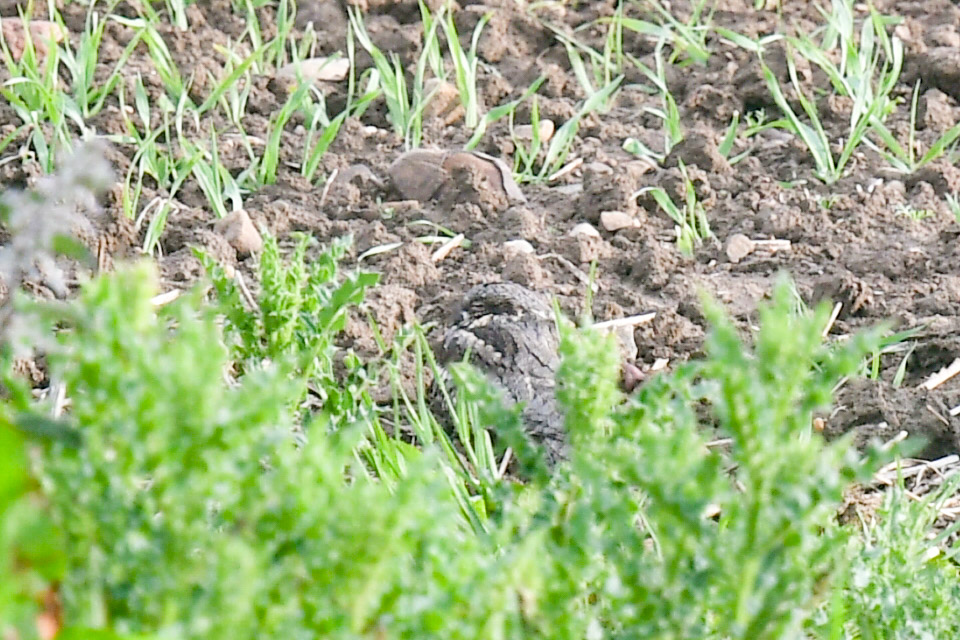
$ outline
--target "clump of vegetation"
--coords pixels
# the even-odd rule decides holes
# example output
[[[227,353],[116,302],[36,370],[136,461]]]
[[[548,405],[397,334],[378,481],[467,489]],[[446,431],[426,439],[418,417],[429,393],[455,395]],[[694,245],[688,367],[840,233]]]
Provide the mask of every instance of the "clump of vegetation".
[[[340,281],[339,262],[350,246],[350,238],[334,241],[329,248],[307,263],[307,251],[316,242],[309,235],[300,235],[290,255],[284,260],[275,237],[267,235],[259,262],[260,295],[255,299],[240,281],[228,276],[223,268],[202,252],[197,251],[211,278],[225,321],[225,339],[230,348],[231,360],[240,372],[261,367],[263,363],[284,362],[294,367],[297,375],[307,381],[324,402],[342,397],[339,391],[340,382],[334,376],[334,341],[344,328],[349,309],[363,300],[366,289],[376,284],[379,278],[378,274],[361,272],[348,275]],[[338,413],[344,413],[350,407],[343,405]]]
[[[935,638],[952,636],[958,624],[957,603],[960,596],[960,573],[955,558],[958,546],[945,543],[955,536],[960,525],[955,524],[945,529],[936,527],[936,521],[942,508],[958,487],[958,478],[954,475],[937,490],[920,499],[908,498],[901,484],[888,493],[874,519],[860,523],[860,534],[852,539],[849,558],[833,591],[812,623],[818,637],[850,637],[905,640],[924,637]]]
[[[303,291],[303,300],[326,300],[317,313],[332,316],[357,297],[355,285],[332,285],[330,252],[312,275],[302,270],[303,239],[291,259],[291,287],[265,285],[259,311],[228,319],[226,335],[217,319],[229,306],[205,304],[199,290],[163,308],[151,304],[157,288],[151,267],[142,264],[93,280],[75,301],[25,304],[20,312],[57,330],[49,355],[50,376],[64,385],[70,409],[53,415],[10,379],[0,432],[22,455],[3,460],[16,475],[4,487],[3,538],[33,569],[34,595],[56,583],[65,622],[75,635],[94,629],[161,637],[205,638],[418,636],[784,638],[854,625],[860,630],[894,624],[872,599],[846,594],[854,533],[833,523],[845,487],[870,473],[878,460],[856,454],[846,439],[827,445],[811,429],[813,412],[825,406],[837,381],[856,372],[878,341],[875,333],[859,336],[836,348],[820,344],[828,309],[798,316],[786,284],[761,313],[760,331],[749,349],[717,306],[707,305],[712,328],[705,359],[654,380],[626,403],[617,387],[616,349],[597,333],[565,329],[558,391],[573,445],[571,458],[550,473],[541,464],[525,485],[503,478],[492,489],[493,500],[464,504],[450,488],[451,476],[461,473],[435,445],[424,445],[389,482],[383,482],[357,453],[368,427],[360,411],[353,423],[332,421],[326,413],[303,416],[296,407],[309,380],[335,390],[338,381],[304,369],[303,360],[283,358],[236,370],[238,354],[320,353],[302,343],[305,316],[284,305],[276,291]],[[518,413],[505,410],[483,377],[461,369],[462,394],[489,428],[515,429]],[[863,561],[855,579],[869,583],[875,598],[889,594],[888,565]],[[25,472],[23,424],[45,424],[29,477]],[[709,425],[731,439],[729,451],[708,446],[698,405],[709,407]],[[3,619],[29,630],[31,621],[6,597]],[[956,571],[944,562],[922,574],[940,586]],[[326,287],[327,296],[311,296],[307,282]],[[942,587],[930,592],[943,605],[950,593]],[[216,276],[225,302],[235,294]],[[34,504],[33,518],[22,519],[24,504]],[[823,607],[835,592],[844,606]],[[264,269],[284,272],[270,257]],[[933,602],[918,594],[919,608]]]

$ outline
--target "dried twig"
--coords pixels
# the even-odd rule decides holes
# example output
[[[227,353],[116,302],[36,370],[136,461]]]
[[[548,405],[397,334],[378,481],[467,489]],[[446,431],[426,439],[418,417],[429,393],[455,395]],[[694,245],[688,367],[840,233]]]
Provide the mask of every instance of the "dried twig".
[[[780,239],[763,239],[759,240],[752,240],[753,244],[755,248],[762,248],[774,252],[784,250],[789,250],[792,248],[792,244],[790,240]]]
[[[157,307],[166,305],[178,299],[182,292],[176,288],[171,290],[154,296],[150,301],[152,305]]]
[[[432,262],[437,263],[443,260],[455,249],[461,246],[465,240],[465,236],[462,232],[458,234],[446,242],[433,253],[431,257]]]
[[[935,389],[960,373],[960,358],[956,358],[949,366],[943,368],[930,376],[920,387],[929,391]]]
[[[647,323],[653,320],[657,314],[656,312],[648,312],[646,313],[608,320],[596,323],[592,325],[595,330],[608,331],[624,327],[632,327]]]
[[[319,206],[323,207],[326,201],[329,192],[331,188],[339,173],[339,169],[334,169],[328,177],[326,181],[320,197]]]
[[[833,308],[831,315],[822,332],[822,338],[826,338],[829,334],[841,311],[843,306],[841,302],[837,302]]]
[[[235,273],[235,278],[242,295],[244,299],[249,306],[250,310],[255,310],[258,308],[258,304],[255,298],[252,294],[247,286],[243,277],[238,269]]]
[[[582,157],[578,157],[559,169],[548,177],[548,182],[554,182],[574,171],[582,165],[584,161]]]

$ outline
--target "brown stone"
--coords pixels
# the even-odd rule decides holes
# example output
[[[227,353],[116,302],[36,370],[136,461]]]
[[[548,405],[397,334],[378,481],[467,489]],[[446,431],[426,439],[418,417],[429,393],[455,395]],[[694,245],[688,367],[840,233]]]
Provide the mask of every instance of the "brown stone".
[[[754,251],[755,247],[755,243],[749,238],[743,234],[734,234],[727,240],[726,249],[726,254],[731,263],[737,263]]]
[[[214,224],[214,230],[224,238],[236,251],[238,255],[243,256],[258,252],[262,249],[263,243],[261,236],[245,210],[236,210]]]
[[[39,58],[46,57],[51,39],[57,43],[61,42],[67,34],[57,23],[43,20],[31,20],[26,24],[30,39]],[[27,39],[24,24],[19,18],[2,18],[2,34],[14,60],[19,61],[26,49]]]

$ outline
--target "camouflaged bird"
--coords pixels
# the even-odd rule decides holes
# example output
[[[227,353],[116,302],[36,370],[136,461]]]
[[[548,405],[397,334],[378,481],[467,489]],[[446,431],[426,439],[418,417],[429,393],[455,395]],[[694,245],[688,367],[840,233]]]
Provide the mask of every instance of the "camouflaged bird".
[[[477,286],[470,290],[457,310],[438,350],[442,365],[460,361],[468,354],[470,363],[486,374],[511,402],[523,404],[522,415],[526,432],[534,442],[543,446],[549,464],[565,457],[566,439],[562,416],[555,399],[555,375],[559,362],[558,351],[559,339],[553,307],[546,296],[514,283],[492,283]]]

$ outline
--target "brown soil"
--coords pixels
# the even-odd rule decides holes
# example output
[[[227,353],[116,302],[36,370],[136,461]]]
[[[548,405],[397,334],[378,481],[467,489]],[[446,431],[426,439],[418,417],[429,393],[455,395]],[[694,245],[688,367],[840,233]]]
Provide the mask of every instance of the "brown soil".
[[[661,105],[644,89],[642,74],[630,70],[610,110],[585,117],[570,156],[583,164],[553,183],[521,186],[524,200],[509,196],[493,164],[457,153],[469,137],[457,111],[443,106],[428,111],[422,147],[442,151],[437,183],[419,187],[423,200],[411,200],[390,169],[406,149],[389,128],[383,103],[375,103],[360,120],[348,120],[321,164],[322,176],[337,175],[329,184],[307,182],[298,172],[306,125],[295,117],[285,131],[277,182],[244,200],[252,223],[282,237],[293,231],[309,231],[322,240],[350,233],[356,238],[352,260],[373,247],[402,242],[401,248],[365,259],[361,266],[382,272],[385,285],[366,304],[381,326],[392,330],[411,320],[442,321],[472,285],[509,279],[556,296],[567,313],[582,314],[590,262],[597,260],[597,288],[591,312],[598,321],[656,310],[654,321],[635,328],[636,364],[642,370],[663,357],[675,363],[699,354],[705,330],[697,295],[704,290],[724,303],[746,328],[781,272],[790,273],[807,303],[826,298],[844,303],[831,335],[840,336],[891,318],[900,329],[921,327],[900,388],[891,385],[903,353],[883,357],[880,381],[847,385],[826,425],[828,435],[857,429],[861,435],[893,436],[901,429],[930,436],[929,456],[960,450],[960,417],[949,414],[960,402],[960,377],[929,392],[918,388],[927,377],[960,356],[960,228],[945,203],[946,194],[960,192],[960,169],[942,158],[912,175],[895,175],[880,157],[864,147],[854,156],[845,178],[828,187],[813,179],[811,155],[790,136],[772,129],[753,138],[750,156],[732,167],[716,150],[733,113],[777,112],[753,56],[713,37],[709,63],[674,70],[668,78],[687,134],[660,169],[621,150],[627,136],[662,149],[662,123],[643,109]],[[455,21],[466,40],[486,10],[494,13],[480,40],[482,100],[488,108],[517,97],[541,74],[547,76],[539,97],[540,115],[562,125],[585,97],[548,22],[566,31],[613,12],[614,1],[597,0],[527,15],[514,0],[489,0],[483,6],[462,0]],[[922,88],[919,139],[924,146],[960,120],[960,7],[950,0],[876,1],[879,10],[906,18],[896,30],[907,48],[904,71],[896,92],[907,101],[917,80]],[[225,263],[250,273],[257,257],[242,257],[211,224],[214,218],[198,188],[187,182],[169,219],[158,262],[167,287],[187,287],[202,275],[189,247],[199,243]],[[227,46],[244,28],[227,0],[202,0],[189,9],[192,31],[160,30],[184,77],[196,71],[193,94],[205,95],[207,70],[219,75],[224,60],[213,45]],[[682,188],[678,159],[686,163],[716,238],[685,259],[673,244],[673,223],[649,201],[632,197],[641,188],[660,185],[676,195]],[[374,41],[412,67],[418,53],[422,28],[415,0],[365,0],[368,29]],[[785,15],[753,9],[753,0],[719,0],[713,23],[753,36],[786,29],[809,29],[822,23],[813,3],[785,2]],[[318,56],[345,50],[346,9],[335,0],[300,0],[297,26],[318,31]],[[93,242],[113,260],[133,256],[145,233],[122,218],[118,189],[106,202],[108,218],[96,221]],[[245,125],[248,135],[263,137],[287,95],[270,77],[259,77],[252,88]],[[248,163],[236,134],[217,114],[186,131],[205,139],[218,130],[221,160],[236,174]],[[435,263],[431,248],[413,240],[433,231],[410,223],[429,220],[466,236],[469,242]],[[138,71],[152,97],[163,89],[141,45],[128,62],[123,79],[130,97]],[[132,33],[112,21],[107,28],[98,73],[106,78]],[[513,144],[506,123],[492,125],[478,150],[513,165]],[[739,233],[753,240],[789,240],[789,249],[773,251],[760,245],[734,263],[728,255],[727,241]],[[0,164],[0,185],[24,186],[37,176],[40,168],[29,160]],[[826,99],[820,107],[833,140],[845,136],[850,104]],[[114,99],[92,123],[100,133],[122,133],[118,102]],[[653,43],[625,31],[624,48],[653,68]],[[611,211],[629,213],[638,223],[610,233],[601,225],[601,214]],[[72,39],[82,29],[85,8],[73,3],[62,8]],[[345,101],[346,82],[324,85],[331,114]],[[11,107],[0,104],[0,139],[20,124]],[[133,151],[119,146],[110,151],[119,175],[126,175]],[[375,350],[370,334],[357,325],[348,331],[361,351]],[[601,49],[605,30],[594,26],[576,36]],[[901,213],[903,206],[933,212],[920,222]],[[16,16],[16,1],[2,0],[0,16]],[[895,131],[909,126],[906,108],[894,115]],[[147,184],[140,202],[166,195]],[[569,233],[581,223],[591,223],[600,233]],[[826,86],[824,77],[800,70],[812,85]],[[686,15],[689,1],[671,2],[675,14]],[[529,102],[518,109],[518,124],[529,120]],[[785,80],[786,68],[771,54],[771,66]],[[535,253],[517,250],[515,240],[526,240]],[[262,11],[267,33],[273,22],[268,9]],[[136,15],[122,3],[118,13]]]

